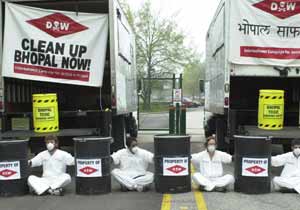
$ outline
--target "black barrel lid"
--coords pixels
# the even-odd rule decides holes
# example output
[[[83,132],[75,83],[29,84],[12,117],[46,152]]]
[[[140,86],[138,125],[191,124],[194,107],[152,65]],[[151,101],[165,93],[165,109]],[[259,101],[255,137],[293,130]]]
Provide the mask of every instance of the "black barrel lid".
[[[253,136],[239,135],[234,135],[234,138],[250,139],[256,139],[267,140],[271,140],[272,138],[272,136]]]
[[[73,140],[76,141],[82,142],[91,141],[112,141],[112,137],[108,137],[94,136],[87,136],[83,137],[74,137]]]
[[[161,134],[159,135],[155,135],[154,138],[167,139],[181,138],[185,138],[189,137],[190,139],[190,135],[175,135],[165,134]]]
[[[0,140],[0,144],[11,143],[15,143],[28,142],[29,141],[29,137],[28,139],[22,139],[8,138],[1,138]]]

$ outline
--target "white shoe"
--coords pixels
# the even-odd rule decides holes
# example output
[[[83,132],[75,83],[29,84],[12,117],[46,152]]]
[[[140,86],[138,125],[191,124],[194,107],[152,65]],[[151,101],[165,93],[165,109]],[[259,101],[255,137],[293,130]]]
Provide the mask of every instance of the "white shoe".
[[[205,186],[204,188],[205,190],[210,192],[211,191],[216,187],[212,184],[212,185]]]
[[[56,189],[50,189],[48,190],[49,194],[57,196],[63,196],[64,194],[63,189],[62,188],[58,188]]]
[[[139,185],[136,187],[136,190],[139,192],[143,192],[144,191],[144,187]]]

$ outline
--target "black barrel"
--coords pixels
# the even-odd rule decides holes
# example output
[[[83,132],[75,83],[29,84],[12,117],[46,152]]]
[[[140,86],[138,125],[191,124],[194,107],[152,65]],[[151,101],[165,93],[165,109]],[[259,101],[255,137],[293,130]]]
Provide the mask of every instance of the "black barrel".
[[[271,165],[271,140],[266,137],[240,136],[234,136],[235,144],[235,180],[234,189],[236,192],[240,192],[248,194],[261,194],[270,193],[271,189],[270,167]]]
[[[27,183],[28,173],[28,140],[19,140],[7,139],[5,140],[0,140],[0,196],[18,196],[23,195],[28,193],[28,187]]]
[[[155,168],[155,187],[157,192],[164,193],[179,193],[192,191],[191,190],[190,159],[191,156],[190,151],[190,136],[163,135],[158,135],[154,137]]]
[[[76,194],[87,195],[103,194],[111,192],[110,155],[110,146],[112,139],[111,137],[74,137],[75,153],[75,157],[76,161],[75,165],[76,181]]]

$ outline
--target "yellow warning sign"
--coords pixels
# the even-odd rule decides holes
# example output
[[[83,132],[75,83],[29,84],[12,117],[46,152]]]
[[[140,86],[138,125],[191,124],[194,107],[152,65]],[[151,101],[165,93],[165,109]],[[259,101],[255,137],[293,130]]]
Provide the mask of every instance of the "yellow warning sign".
[[[264,113],[263,117],[267,119],[281,119],[283,116],[283,105],[279,104],[274,105],[270,104],[264,104]]]
[[[36,108],[35,109],[35,117],[36,115],[35,119],[39,121],[51,121],[55,120],[55,107],[38,107]]]

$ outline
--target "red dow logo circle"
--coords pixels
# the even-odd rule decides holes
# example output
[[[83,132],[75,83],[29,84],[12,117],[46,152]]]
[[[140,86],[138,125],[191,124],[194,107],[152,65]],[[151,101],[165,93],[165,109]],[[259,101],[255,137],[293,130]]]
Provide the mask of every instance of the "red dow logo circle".
[[[281,19],[285,19],[295,15],[300,14],[300,1],[298,0],[265,0],[258,3],[254,4],[253,5],[253,6],[264,11],[273,15]]]
[[[88,175],[89,175],[96,172],[97,171],[99,171],[97,169],[87,166],[88,167],[81,168],[80,171],[85,174]]]
[[[249,171],[250,173],[257,174],[261,173],[267,170],[258,166],[252,166],[254,167],[250,167],[245,170]]]
[[[17,172],[7,169],[0,171],[0,176],[7,177],[5,178],[12,176],[17,173]]]
[[[56,13],[40,18],[27,21],[26,22],[45,32],[50,35],[56,38],[63,36],[72,34],[83,31],[88,29],[88,27],[84,26],[81,24],[75,21],[69,17],[63,14],[59,13]]]
[[[178,174],[186,170],[187,169],[179,165],[175,165],[166,169],[176,174]]]

